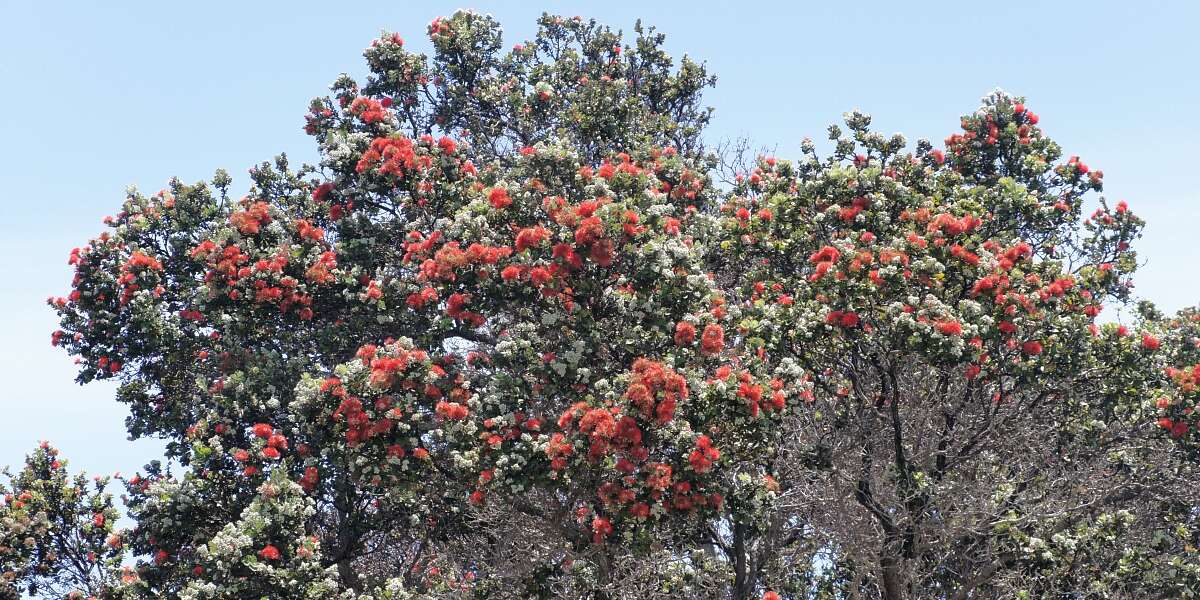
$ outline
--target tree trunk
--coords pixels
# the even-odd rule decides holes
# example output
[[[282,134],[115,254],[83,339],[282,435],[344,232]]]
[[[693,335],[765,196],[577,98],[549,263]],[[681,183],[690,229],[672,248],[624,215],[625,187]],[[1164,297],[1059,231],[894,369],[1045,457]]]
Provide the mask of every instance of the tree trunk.
[[[883,600],[907,600],[907,591],[904,582],[900,564],[898,559],[888,553],[886,549],[880,559],[880,572]]]
[[[363,591],[361,583],[357,575],[356,570],[350,558],[342,558],[336,562],[337,571],[342,584],[357,592]]]
[[[732,600],[751,600],[756,587],[757,581],[752,563],[749,559],[746,537],[746,528],[743,524],[735,522],[733,532],[733,543],[735,578],[732,593]]]

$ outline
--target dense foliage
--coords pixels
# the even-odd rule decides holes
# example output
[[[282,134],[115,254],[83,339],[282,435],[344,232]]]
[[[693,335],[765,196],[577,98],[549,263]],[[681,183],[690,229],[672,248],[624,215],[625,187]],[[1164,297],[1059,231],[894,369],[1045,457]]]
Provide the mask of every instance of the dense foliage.
[[[1097,198],[1104,176],[1050,141],[1023,99],[994,92],[940,148],[871,132],[869,117],[854,112],[828,133],[833,153],[822,158],[810,141],[797,161],[760,157],[728,187],[716,184],[720,163],[700,137],[710,117],[700,93],[715,82],[700,63],[670,60],[660,35],[637,26],[633,43],[594,22],[544,15],[536,39],[502,51],[499,25],[489,17],[462,11],[431,22],[432,58],[408,51],[399,35],[385,33],[364,52],[371,74],[362,85],[345,75],[310,105],[305,127],[320,147],[321,164],[293,169],[284,157],[251,169],[251,191],[235,200],[223,171],[207,183],[172,185],[153,195],[131,192],[106,232],[70,254],[77,275],[69,296],[50,300],[62,319],[52,341],[79,358],[79,381],[117,379],[130,434],[167,440],[167,459],[121,481],[132,527],[119,529],[105,480],[70,479],[48,445],[32,453],[0,504],[0,593],[109,598],[917,598],[1175,598],[1200,596],[1197,460],[1200,455],[1200,318],[1193,310],[1168,318],[1143,301],[1130,327],[1099,318],[1108,305],[1130,303],[1141,222],[1126,205]]]

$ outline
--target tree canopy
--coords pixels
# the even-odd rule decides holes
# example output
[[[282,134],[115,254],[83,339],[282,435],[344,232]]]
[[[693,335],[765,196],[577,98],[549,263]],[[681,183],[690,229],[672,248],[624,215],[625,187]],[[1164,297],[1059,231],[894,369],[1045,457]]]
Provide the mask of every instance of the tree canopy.
[[[828,155],[806,140],[800,157],[721,157],[703,135],[711,114],[700,96],[716,80],[700,62],[670,59],[661,34],[637,24],[632,40],[593,21],[544,15],[534,39],[503,50],[498,22],[462,10],[429,23],[432,57],[408,51],[400,35],[384,32],[364,53],[371,74],[362,83],[342,74],[304,117],[321,162],[294,168],[283,155],[253,168],[249,192],[235,199],[229,175],[128,196],[106,231],[69,255],[76,274],[69,296],[49,301],[62,320],[51,341],[78,358],[80,383],[116,379],[131,436],[165,439],[166,457],[119,481],[131,527],[120,527],[108,480],[71,477],[54,449],[44,443],[0,492],[0,598],[42,593],[67,598],[337,598],[365,600],[468,598],[881,598],[1189,598],[1199,596],[1200,314],[1190,309],[1170,318],[1130,292],[1142,222],[1125,203],[1102,198],[1103,174],[1050,140],[1024,98],[993,92],[940,146],[876,133],[861,112],[830,128]],[[1100,315],[1126,305],[1137,322],[1121,326]]]

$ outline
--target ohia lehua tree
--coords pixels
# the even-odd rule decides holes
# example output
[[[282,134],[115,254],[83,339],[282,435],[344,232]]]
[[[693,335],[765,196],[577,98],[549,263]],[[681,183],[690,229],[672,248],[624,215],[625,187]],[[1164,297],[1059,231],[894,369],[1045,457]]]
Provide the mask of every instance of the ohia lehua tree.
[[[363,83],[343,75],[310,106],[303,126],[319,145],[320,164],[293,168],[283,156],[250,170],[251,190],[235,198],[228,174],[147,195],[132,191],[101,235],[70,254],[76,275],[69,296],[50,300],[62,323],[51,340],[79,358],[79,382],[114,378],[132,436],[165,439],[166,459],[122,480],[131,527],[122,528],[105,480],[72,479],[47,444],[0,491],[0,594],[47,593],[78,598],[767,598],[1194,597],[1197,593],[1197,317],[1193,310],[1169,318],[1143,301],[1131,326],[1110,323],[1101,311],[1130,305],[1142,221],[1124,204],[1097,198],[1104,176],[1051,141],[1023,99],[995,92],[940,146],[871,132],[869,116],[851,112],[823,157],[809,141],[795,160],[763,156],[724,186],[721,161],[703,141],[710,114],[700,95],[716,81],[699,62],[667,56],[662,35],[638,25],[632,41],[591,21],[545,15],[533,40],[503,49],[498,23],[486,16],[460,11],[428,25],[433,56],[410,52],[399,35],[385,33],[364,52],[371,73]]]

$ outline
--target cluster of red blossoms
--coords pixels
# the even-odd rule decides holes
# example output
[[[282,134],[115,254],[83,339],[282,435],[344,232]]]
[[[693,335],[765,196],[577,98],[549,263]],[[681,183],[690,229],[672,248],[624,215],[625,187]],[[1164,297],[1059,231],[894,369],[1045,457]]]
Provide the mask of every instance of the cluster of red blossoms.
[[[317,284],[326,284],[332,282],[334,278],[333,270],[337,268],[337,259],[335,251],[325,251],[305,270],[305,278],[310,282]]]
[[[813,282],[820,280],[823,277],[832,269],[839,259],[841,255],[840,251],[836,248],[832,246],[825,246],[809,257],[809,262],[815,266],[814,272],[810,275],[809,280]]]
[[[477,243],[470,244],[466,250],[462,249],[458,242],[448,242],[437,251],[432,258],[427,259],[421,263],[420,275],[423,280],[456,281],[456,271],[471,266],[490,266],[495,265],[501,260],[511,255],[512,249],[507,246],[492,247]],[[414,250],[420,249],[420,244],[410,244],[412,256],[416,256]]]
[[[559,418],[558,427],[569,434],[573,426],[590,441],[588,460],[594,464],[615,450],[623,452],[626,456],[618,460],[618,468],[633,470],[637,467],[625,457],[633,458],[637,462],[645,461],[650,452],[643,444],[643,432],[633,417],[622,414],[620,408],[591,407],[585,402],[579,402],[567,409]],[[552,467],[558,470],[566,467],[565,458],[574,452],[564,433],[556,433],[546,451]]]
[[[1032,141],[1032,135],[1036,130],[1031,127],[1039,123],[1039,117],[1022,104],[1018,103],[1013,106],[1012,118],[1020,125],[1017,132],[1018,140],[1021,145],[1029,145]],[[975,125],[965,118],[961,124],[966,133],[950,135],[945,141],[947,149],[957,154],[965,154],[969,148],[969,144],[980,137]],[[983,143],[987,146],[994,146],[999,141],[1000,129],[997,120],[997,115],[988,113],[983,120]]]
[[[860,318],[856,311],[852,311],[832,310],[826,316],[826,323],[848,329],[857,328],[860,322]]]
[[[327,378],[320,386],[320,392],[338,400],[338,405],[328,417],[336,423],[344,423],[346,443],[352,449],[374,440],[389,458],[402,459],[410,454],[420,461],[430,456],[424,448],[407,449],[393,437],[401,420],[437,419],[442,420],[461,420],[470,416],[467,404],[470,394],[462,374],[450,372],[453,356],[433,364],[425,351],[405,348],[389,341],[384,352],[372,344],[362,346],[355,355],[370,369],[363,397],[352,395],[351,388],[358,389],[356,384],[347,384],[337,377]],[[318,471],[305,472],[309,487],[316,485]],[[380,482],[377,476],[372,480],[375,485]]]
[[[494,187],[488,193],[488,198],[489,202],[495,209],[500,210],[506,208],[512,204],[512,201],[508,193],[508,190],[502,187]]]
[[[258,551],[258,556],[264,560],[273,561],[279,560],[281,557],[280,551],[273,545],[268,544]]]
[[[701,336],[701,353],[710,356],[714,356],[720,353],[724,348],[724,331],[720,324],[713,323],[706,325]]]
[[[272,426],[266,423],[257,423],[252,427],[251,431],[254,436],[265,441],[265,445],[260,452],[262,458],[270,460],[276,460],[282,457],[282,452],[289,448],[289,441],[283,434],[276,432]],[[240,463],[247,463],[251,462],[252,457],[248,450],[238,449],[231,454],[234,460]],[[243,469],[243,475],[249,477],[256,475],[261,471],[258,466],[247,464]],[[217,424],[218,431],[224,428],[224,424]]]
[[[282,275],[289,262],[289,256],[285,246],[280,248],[270,259],[262,258],[249,265],[250,256],[235,244],[230,244],[218,252],[215,242],[205,239],[191,250],[190,257],[197,260],[203,259],[211,269],[205,274],[205,282],[217,293],[217,284],[228,288],[225,292],[230,299],[237,300],[243,295],[237,287],[241,281],[253,278],[252,288],[254,302],[278,304],[281,312],[285,313],[295,307],[299,317],[305,320],[312,319],[312,297],[298,290],[299,282],[295,277]],[[331,256],[321,258],[325,265],[318,274],[315,270],[310,280],[329,281],[328,266],[332,258],[332,253],[325,253]],[[180,314],[192,320],[202,321],[204,316],[196,311],[187,311]],[[253,277],[264,274],[267,278]],[[275,283],[268,282],[275,277]]]
[[[561,432],[553,434],[545,450],[554,471],[564,470],[575,451],[570,437],[573,431],[585,436],[589,443],[587,462],[594,464],[609,456],[614,456],[618,479],[601,483],[597,490],[597,497],[606,514],[625,514],[636,521],[650,518],[652,505],[659,504],[666,510],[688,511],[705,507],[719,507],[723,501],[722,495],[701,493],[704,485],[678,478],[672,465],[660,462],[649,462],[650,450],[646,444],[646,426],[665,424],[673,420],[678,402],[688,398],[688,387],[684,376],[663,364],[643,358],[633,363],[629,384],[623,396],[635,412],[630,416],[620,406],[596,407],[580,402],[567,409],[557,421]],[[689,462],[697,475],[708,472],[721,455],[708,436],[697,437]],[[602,543],[613,531],[613,523],[607,515],[595,514],[592,518],[593,542]],[[592,514],[590,508],[581,505],[577,516],[582,524]]]
[[[674,417],[677,402],[688,398],[688,388],[684,377],[661,363],[639,358],[633,364],[630,384],[625,394],[625,398],[638,408],[643,419],[647,421],[653,421],[660,425],[670,422]]]
[[[414,171],[418,166],[418,159],[413,141],[406,137],[386,137],[373,140],[368,149],[361,157],[355,167],[358,173],[362,173],[373,168],[375,173],[382,175],[390,175],[401,179],[407,171]],[[430,160],[427,155],[421,159]]]
[[[329,391],[333,396],[342,398],[340,403],[331,416],[334,421],[345,421],[347,430],[345,436],[348,445],[353,448],[374,437],[391,431],[395,422],[392,418],[386,417],[373,421],[364,409],[362,399],[349,395],[339,381],[332,379],[326,381],[322,387]],[[386,396],[380,399],[381,408],[385,410],[389,408],[390,402]],[[391,415],[399,418],[398,412]]]
[[[163,270],[163,266],[159,260],[140,251],[133,251],[130,257],[121,267],[121,274],[118,278],[117,283],[122,286],[122,293],[119,300],[121,306],[126,305],[137,291],[141,289],[137,282],[139,274],[146,272],[155,272]],[[165,289],[160,285],[156,285],[153,292],[156,297],[160,296]]]
[[[1182,398],[1192,397],[1200,387],[1200,363],[1189,367],[1180,368],[1168,367],[1165,372],[1180,393],[1181,398],[1175,399],[1168,397],[1159,398],[1157,402],[1157,408],[1165,413],[1169,411],[1174,412],[1174,418],[1169,414],[1164,414],[1157,421],[1159,427],[1169,432],[1171,436],[1177,439],[1182,438],[1187,435],[1190,429],[1200,429],[1200,425],[1194,424],[1190,426],[1186,419],[1195,420],[1200,409],[1200,402],[1195,405],[1182,401]],[[1159,344],[1155,338],[1149,346],[1143,340],[1143,348],[1152,349]]]
[[[720,459],[720,453],[718,449],[713,447],[709,437],[705,435],[699,435],[695,442],[695,448],[689,456],[689,462],[694,470],[698,473],[704,473],[710,470],[714,461]]]
[[[719,509],[725,500],[720,493],[705,494],[700,487],[689,481],[676,479],[672,467],[663,463],[649,463],[644,466],[641,479],[632,475],[624,476],[620,481],[604,482],[597,490],[597,496],[603,509],[610,514],[624,514],[636,521],[643,521],[650,517],[653,505],[659,505],[665,510],[688,511],[706,508]],[[611,519],[601,514],[595,514],[592,518],[593,543],[600,544],[615,531]],[[582,524],[593,512],[588,505],[580,505],[575,513],[577,518]]]
[[[367,97],[357,97],[349,104],[349,113],[361,119],[365,124],[371,124],[383,121],[388,118],[388,113],[383,102]]]
[[[270,223],[272,218],[269,215],[269,207],[267,203],[259,201],[259,202],[250,203],[244,210],[231,212],[229,219],[231,223],[244,235],[254,235],[260,232],[261,227]]]
[[[595,213],[602,207],[612,202],[609,198],[603,197],[583,201],[572,207],[561,196],[551,196],[543,199],[543,207],[552,220],[562,227],[574,229],[575,250],[586,251],[587,256],[594,262],[603,267],[610,266],[614,258],[615,244],[606,234],[604,222]],[[638,216],[630,210],[625,212],[623,230],[630,237],[643,232],[637,226]],[[560,248],[556,246],[554,256],[568,258],[567,263],[574,269],[582,268],[582,261],[573,256],[575,251],[565,252],[571,247]]]

